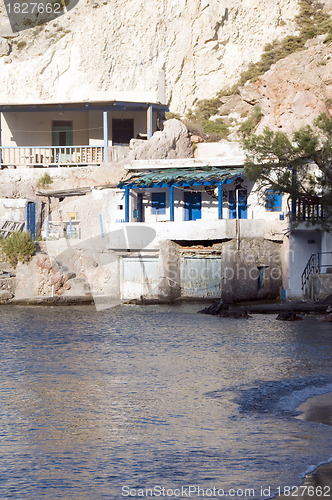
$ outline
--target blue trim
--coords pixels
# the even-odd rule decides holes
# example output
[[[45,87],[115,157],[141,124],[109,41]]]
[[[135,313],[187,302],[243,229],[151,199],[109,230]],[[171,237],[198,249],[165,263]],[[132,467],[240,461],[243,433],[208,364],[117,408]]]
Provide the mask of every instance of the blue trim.
[[[108,113],[107,111],[103,111],[103,129],[104,149],[104,161],[107,162],[108,162]]]
[[[220,182],[218,184],[218,218],[221,219],[223,218],[223,184],[224,183]]]
[[[70,235],[70,239],[72,239],[72,221],[71,217],[69,223]]]
[[[100,229],[101,233],[101,237],[104,238],[104,232],[103,227],[102,216],[100,213],[99,215]]]
[[[118,101],[110,104],[100,103],[101,104],[91,103],[77,103],[77,106],[70,104],[66,108],[66,104],[60,104],[40,105],[36,104],[26,105],[4,105],[0,106],[0,112],[6,113],[9,112],[52,112],[95,111],[117,111],[121,110],[134,111],[146,111],[151,106],[158,111],[168,111],[169,107],[166,105],[151,103],[144,103],[126,102]]]
[[[170,206],[170,221],[174,221],[174,185],[171,185],[170,188],[170,202],[169,200]]]
[[[126,187],[125,190],[125,222],[129,222],[130,210],[129,203],[130,205],[130,187]]]

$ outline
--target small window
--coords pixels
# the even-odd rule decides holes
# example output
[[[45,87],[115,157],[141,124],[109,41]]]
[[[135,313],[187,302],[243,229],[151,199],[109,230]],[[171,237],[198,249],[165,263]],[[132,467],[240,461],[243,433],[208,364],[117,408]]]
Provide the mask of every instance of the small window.
[[[283,211],[282,210],[282,197],[281,193],[274,192],[273,190],[267,190],[266,193],[266,206],[265,204],[266,211],[273,212]]]
[[[161,215],[166,214],[166,194],[167,193],[164,192],[160,193],[152,193],[152,214],[154,214]]]

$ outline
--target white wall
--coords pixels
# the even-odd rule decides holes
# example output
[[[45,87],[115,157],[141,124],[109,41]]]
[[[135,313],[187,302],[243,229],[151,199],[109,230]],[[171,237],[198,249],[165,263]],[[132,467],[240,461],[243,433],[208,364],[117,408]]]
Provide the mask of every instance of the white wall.
[[[298,230],[291,232],[289,244],[289,289],[288,298],[302,298],[301,280],[301,276],[311,255],[315,253],[321,252],[321,232],[312,230]]]
[[[137,208],[137,193],[144,193],[143,197],[144,213],[144,222],[149,223],[166,221],[170,220],[169,195],[169,188],[141,189],[132,189],[130,192],[130,221],[137,221],[133,216],[133,210]],[[206,190],[204,186],[194,186],[189,188],[179,187],[174,187],[174,222],[184,221],[184,191],[194,191],[202,193],[202,219],[207,220],[214,220],[218,219],[218,186],[213,186],[213,195]],[[242,183],[243,188],[247,189],[248,195],[247,219],[260,219],[270,221],[280,221],[279,215],[286,213],[286,197],[283,198],[282,211],[273,212],[266,210],[264,201],[260,200],[257,195],[253,190],[253,183],[247,180]],[[151,198],[153,192],[166,192],[166,214],[162,215],[152,214]],[[229,219],[228,192],[235,190],[235,183],[234,182],[223,186],[223,219]],[[123,204],[123,218],[120,213],[116,219],[124,219],[124,194],[120,204]]]
[[[62,113],[58,112],[27,112],[21,113],[12,112],[3,114],[1,122],[2,126],[2,146],[24,146],[29,147],[36,146],[52,146],[52,121],[73,121],[73,137],[74,145],[86,145],[89,143],[88,124],[88,114],[85,112],[66,112]]]

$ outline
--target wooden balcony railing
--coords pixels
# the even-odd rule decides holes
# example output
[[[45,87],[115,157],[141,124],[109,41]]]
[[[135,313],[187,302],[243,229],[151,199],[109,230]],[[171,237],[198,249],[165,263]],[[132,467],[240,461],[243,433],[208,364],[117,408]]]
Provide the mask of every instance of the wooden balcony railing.
[[[49,166],[62,165],[66,166],[77,165],[98,165],[104,161],[104,146],[72,146],[60,147],[56,146],[44,147],[0,147],[0,166]]]

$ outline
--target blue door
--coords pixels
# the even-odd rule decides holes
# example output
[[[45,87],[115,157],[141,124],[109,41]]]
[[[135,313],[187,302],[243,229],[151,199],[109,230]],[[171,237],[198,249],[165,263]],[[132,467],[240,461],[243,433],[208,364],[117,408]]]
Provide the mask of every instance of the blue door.
[[[184,219],[185,221],[201,219],[201,193],[184,192]]]
[[[137,222],[144,222],[143,199],[143,194],[142,193],[138,193],[137,196]]]
[[[31,236],[32,239],[35,240],[36,232],[35,225],[36,219],[35,215],[36,211],[35,203],[33,202],[28,202],[26,206],[26,230],[30,232]]]
[[[229,219],[235,219],[237,218],[242,219],[247,219],[247,190],[243,189],[239,189],[234,191],[229,191]]]

